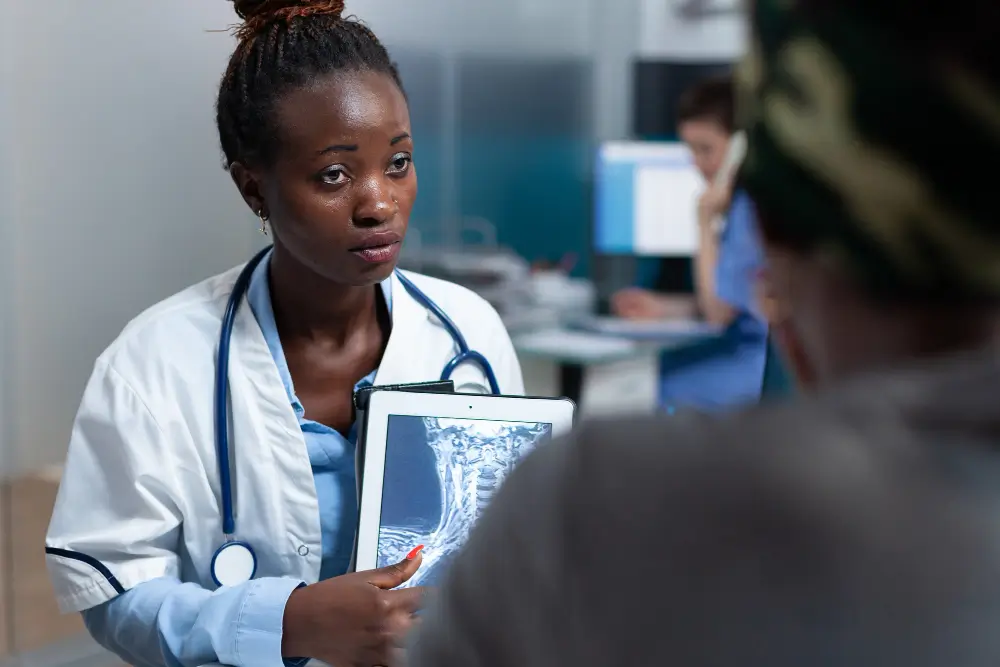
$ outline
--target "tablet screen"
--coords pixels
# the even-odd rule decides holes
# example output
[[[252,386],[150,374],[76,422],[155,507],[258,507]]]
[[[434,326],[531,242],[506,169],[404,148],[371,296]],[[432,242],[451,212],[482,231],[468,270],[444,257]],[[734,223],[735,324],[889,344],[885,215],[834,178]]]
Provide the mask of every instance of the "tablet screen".
[[[464,544],[473,525],[518,461],[540,443],[551,437],[552,424],[469,419],[390,415],[388,420],[377,561],[379,567],[399,562],[417,545],[424,545],[423,565],[407,586],[437,585],[448,562]]]

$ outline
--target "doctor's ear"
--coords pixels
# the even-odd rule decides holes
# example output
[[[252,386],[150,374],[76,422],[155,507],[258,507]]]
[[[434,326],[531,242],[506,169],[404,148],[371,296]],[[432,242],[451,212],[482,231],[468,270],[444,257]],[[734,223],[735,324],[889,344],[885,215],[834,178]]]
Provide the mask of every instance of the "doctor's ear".
[[[266,209],[260,180],[257,174],[240,162],[233,162],[229,167],[229,172],[239,192],[248,206],[254,214],[259,216]]]

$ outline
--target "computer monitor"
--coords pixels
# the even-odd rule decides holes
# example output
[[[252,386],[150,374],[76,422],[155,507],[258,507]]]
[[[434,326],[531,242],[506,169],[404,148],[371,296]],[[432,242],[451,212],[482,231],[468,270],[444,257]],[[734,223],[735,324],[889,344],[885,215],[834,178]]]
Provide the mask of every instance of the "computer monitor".
[[[686,146],[679,142],[607,142],[600,147],[596,164],[594,230],[595,253],[602,255],[625,255],[655,257],[689,257],[696,253],[698,242],[696,206],[698,197],[705,185]]]

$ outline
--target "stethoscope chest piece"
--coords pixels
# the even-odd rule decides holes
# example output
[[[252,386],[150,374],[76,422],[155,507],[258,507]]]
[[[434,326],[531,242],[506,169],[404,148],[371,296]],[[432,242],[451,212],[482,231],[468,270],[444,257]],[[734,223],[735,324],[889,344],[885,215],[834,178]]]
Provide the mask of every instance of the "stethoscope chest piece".
[[[257,558],[252,548],[248,543],[237,541],[228,541],[215,552],[211,564],[211,575],[215,583],[221,587],[229,587],[245,583],[253,579],[257,568]]]

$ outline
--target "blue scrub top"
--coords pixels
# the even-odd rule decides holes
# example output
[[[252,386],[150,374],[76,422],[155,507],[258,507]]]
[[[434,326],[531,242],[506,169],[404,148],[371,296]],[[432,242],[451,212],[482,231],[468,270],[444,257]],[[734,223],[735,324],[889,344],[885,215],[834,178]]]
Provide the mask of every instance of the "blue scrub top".
[[[330,427],[307,418],[303,407],[295,392],[291,376],[281,343],[272,305],[268,275],[271,253],[254,270],[247,292],[247,299],[276,365],[290,403],[300,424],[312,468],[319,507],[322,544],[321,581],[347,572],[352,558],[358,511],[355,460],[357,425],[353,425],[346,437]],[[386,279],[382,284],[381,292],[391,317],[392,307],[390,281]],[[354,390],[374,384],[376,370],[355,383]]]
[[[768,351],[768,327],[754,296],[754,283],[757,273],[765,264],[751,199],[744,191],[736,191],[719,242],[716,288],[717,296],[737,311],[737,316],[721,340],[687,349],[667,352],[661,358],[660,405],[668,411],[689,408],[713,412],[757,402],[760,398]]]

